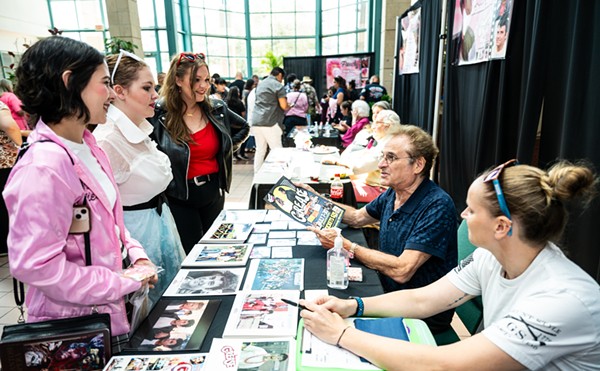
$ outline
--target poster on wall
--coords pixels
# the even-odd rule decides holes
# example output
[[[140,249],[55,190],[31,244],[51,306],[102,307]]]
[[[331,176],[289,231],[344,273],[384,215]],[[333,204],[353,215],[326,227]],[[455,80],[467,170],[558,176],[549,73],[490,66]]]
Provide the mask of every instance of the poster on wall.
[[[399,51],[398,66],[398,70],[401,75],[419,73],[419,47],[421,23],[421,8],[420,8],[408,12],[401,20],[401,43]]]
[[[453,43],[458,43],[458,66],[483,62],[493,59],[501,59],[505,58],[512,11],[513,0],[455,0],[455,5],[453,35]]]
[[[326,76],[327,86],[329,87],[333,85],[333,81],[335,77],[340,76],[344,78],[348,82],[354,80],[358,89],[362,88],[367,84],[369,77],[369,71],[370,57],[343,57],[339,58],[326,58]]]

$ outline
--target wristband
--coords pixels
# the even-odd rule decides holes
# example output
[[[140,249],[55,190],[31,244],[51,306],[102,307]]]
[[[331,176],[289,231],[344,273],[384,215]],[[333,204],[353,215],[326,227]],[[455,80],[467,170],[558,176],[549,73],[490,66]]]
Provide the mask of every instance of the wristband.
[[[339,337],[336,343],[336,346],[339,348],[343,348],[340,346],[340,342],[343,336],[348,328],[353,327],[351,326],[346,326],[348,327],[344,328]]]
[[[356,300],[357,304],[357,309],[354,315],[352,316],[357,317],[362,317],[362,316],[364,312],[364,303],[362,298],[358,297],[350,297],[355,300]]]
[[[350,247],[349,250],[349,256],[352,260],[353,259],[355,255],[355,251],[357,247],[357,243],[355,243],[353,242]]]

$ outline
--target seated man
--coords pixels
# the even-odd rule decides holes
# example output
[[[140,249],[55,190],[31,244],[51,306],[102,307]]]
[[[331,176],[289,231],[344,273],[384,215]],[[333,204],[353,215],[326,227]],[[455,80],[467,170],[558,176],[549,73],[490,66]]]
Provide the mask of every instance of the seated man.
[[[441,278],[457,265],[457,213],[451,197],[427,177],[439,152],[430,135],[418,127],[410,125],[402,125],[397,133],[386,143],[378,166],[381,171],[381,184],[389,187],[387,191],[361,209],[356,209],[340,204],[346,211],[342,221],[353,227],[360,227],[380,221],[379,251],[363,247],[344,239],[344,247],[359,260],[368,267],[379,271],[384,290],[388,292],[425,286]],[[433,333],[443,332],[450,327],[453,310],[448,310],[425,320]],[[336,234],[334,229],[319,230],[309,227],[319,238],[325,248],[331,248]]]

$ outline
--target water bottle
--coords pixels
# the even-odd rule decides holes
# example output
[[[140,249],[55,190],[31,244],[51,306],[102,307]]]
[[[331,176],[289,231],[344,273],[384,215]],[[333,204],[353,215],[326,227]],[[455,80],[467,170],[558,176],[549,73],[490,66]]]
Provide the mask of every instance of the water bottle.
[[[335,228],[337,235],[334,241],[334,247],[327,252],[327,286],[334,289],[346,289],[349,283],[348,276],[347,263],[349,259],[349,252],[343,248],[343,240],[341,236],[341,229]]]
[[[330,186],[330,197],[332,201],[341,203],[343,198],[344,188],[343,183],[342,183],[340,178],[340,174],[335,174],[334,179],[331,183]]]

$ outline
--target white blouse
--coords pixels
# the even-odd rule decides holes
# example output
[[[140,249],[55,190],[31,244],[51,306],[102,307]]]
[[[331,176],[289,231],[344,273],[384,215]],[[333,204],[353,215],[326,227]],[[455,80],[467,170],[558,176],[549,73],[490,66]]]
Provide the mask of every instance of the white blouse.
[[[154,130],[152,126],[146,119],[137,127],[120,109],[110,105],[106,124],[98,125],[93,133],[97,140],[98,144],[106,153],[110,161],[120,193],[123,205],[130,206],[146,202],[165,190],[172,179],[172,175],[169,157],[157,149],[157,144],[147,136]]]

